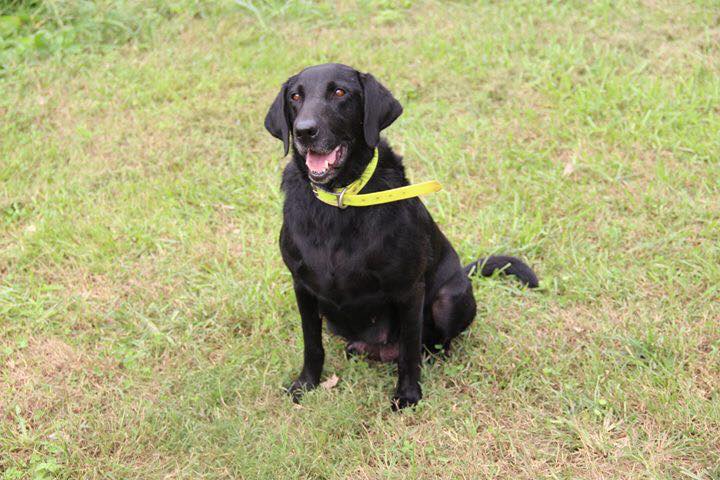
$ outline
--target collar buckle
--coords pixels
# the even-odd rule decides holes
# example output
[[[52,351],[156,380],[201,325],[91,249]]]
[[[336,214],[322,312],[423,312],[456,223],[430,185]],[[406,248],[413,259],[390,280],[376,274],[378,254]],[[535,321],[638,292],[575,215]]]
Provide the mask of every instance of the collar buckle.
[[[334,193],[335,196],[336,194],[337,200],[337,207],[340,209],[346,209],[347,207],[348,206],[343,204],[343,198],[349,186],[345,186],[340,193]]]
[[[344,204],[343,200],[346,193],[350,185],[346,186],[339,192],[335,192],[324,188],[316,184],[312,183],[311,187],[315,196],[318,198],[320,197],[320,192],[334,196],[336,199],[336,204],[337,208],[342,209],[346,209],[349,205]]]

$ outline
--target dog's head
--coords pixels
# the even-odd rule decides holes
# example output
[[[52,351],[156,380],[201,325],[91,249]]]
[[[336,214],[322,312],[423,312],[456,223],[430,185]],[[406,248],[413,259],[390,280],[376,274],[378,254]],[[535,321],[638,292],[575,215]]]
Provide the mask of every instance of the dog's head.
[[[380,131],[391,125],[402,112],[402,107],[387,89],[368,73],[361,73],[350,67],[339,64],[325,64],[307,68],[285,82],[265,117],[265,126],[272,135],[284,142],[285,155],[288,151],[291,137],[294,152],[300,168],[307,173],[311,181],[320,184],[329,184],[343,173],[353,170],[352,159],[360,157],[359,153],[374,149],[378,144]]]

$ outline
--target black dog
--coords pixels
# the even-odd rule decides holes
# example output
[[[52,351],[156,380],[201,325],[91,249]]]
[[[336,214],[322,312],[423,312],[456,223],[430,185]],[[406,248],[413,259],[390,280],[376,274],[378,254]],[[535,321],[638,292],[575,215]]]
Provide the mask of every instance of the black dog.
[[[338,63],[309,67],[286,81],[267,114],[264,125],[272,135],[282,140],[287,155],[292,135],[293,159],[284,170],[282,187],[286,195],[280,245],[283,259],[292,274],[304,339],[304,365],[301,373],[288,389],[294,400],[298,401],[303,391],[318,386],[323,366],[322,317],[326,319],[329,330],[348,340],[347,353],[365,353],[369,358],[398,364],[398,381],[393,400],[394,409],[416,404],[422,396],[419,380],[423,346],[430,351],[449,350],[451,340],[470,325],[477,311],[469,275],[478,269],[485,277],[500,269],[516,276],[531,288],[538,285],[536,276],[527,265],[513,257],[495,256],[479,260],[463,268],[455,251],[419,199],[413,198],[386,204],[342,209],[322,202],[314,195],[313,188],[333,189],[346,186],[361,175],[378,149],[378,166],[362,193],[377,192],[408,185],[401,160],[378,135],[402,113],[402,105],[372,76]]]

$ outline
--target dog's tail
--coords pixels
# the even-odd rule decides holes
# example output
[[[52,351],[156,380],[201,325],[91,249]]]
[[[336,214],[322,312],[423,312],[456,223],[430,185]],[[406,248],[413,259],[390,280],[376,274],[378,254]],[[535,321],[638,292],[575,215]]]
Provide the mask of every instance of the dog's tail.
[[[510,256],[488,256],[490,257],[481,258],[476,261],[471,263],[464,268],[465,273],[469,276],[479,272],[483,276],[487,277],[492,275],[497,271],[517,277],[523,284],[531,288],[537,288],[539,284],[537,276],[529,266],[520,259]]]

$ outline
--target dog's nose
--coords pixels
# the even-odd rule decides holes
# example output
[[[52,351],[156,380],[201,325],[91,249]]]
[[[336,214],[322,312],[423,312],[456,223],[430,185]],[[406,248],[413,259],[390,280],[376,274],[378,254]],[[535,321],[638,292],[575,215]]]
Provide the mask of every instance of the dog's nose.
[[[314,120],[310,119],[304,119],[298,121],[295,126],[295,133],[300,139],[305,140],[309,140],[313,138],[317,135],[318,131],[318,125]]]

